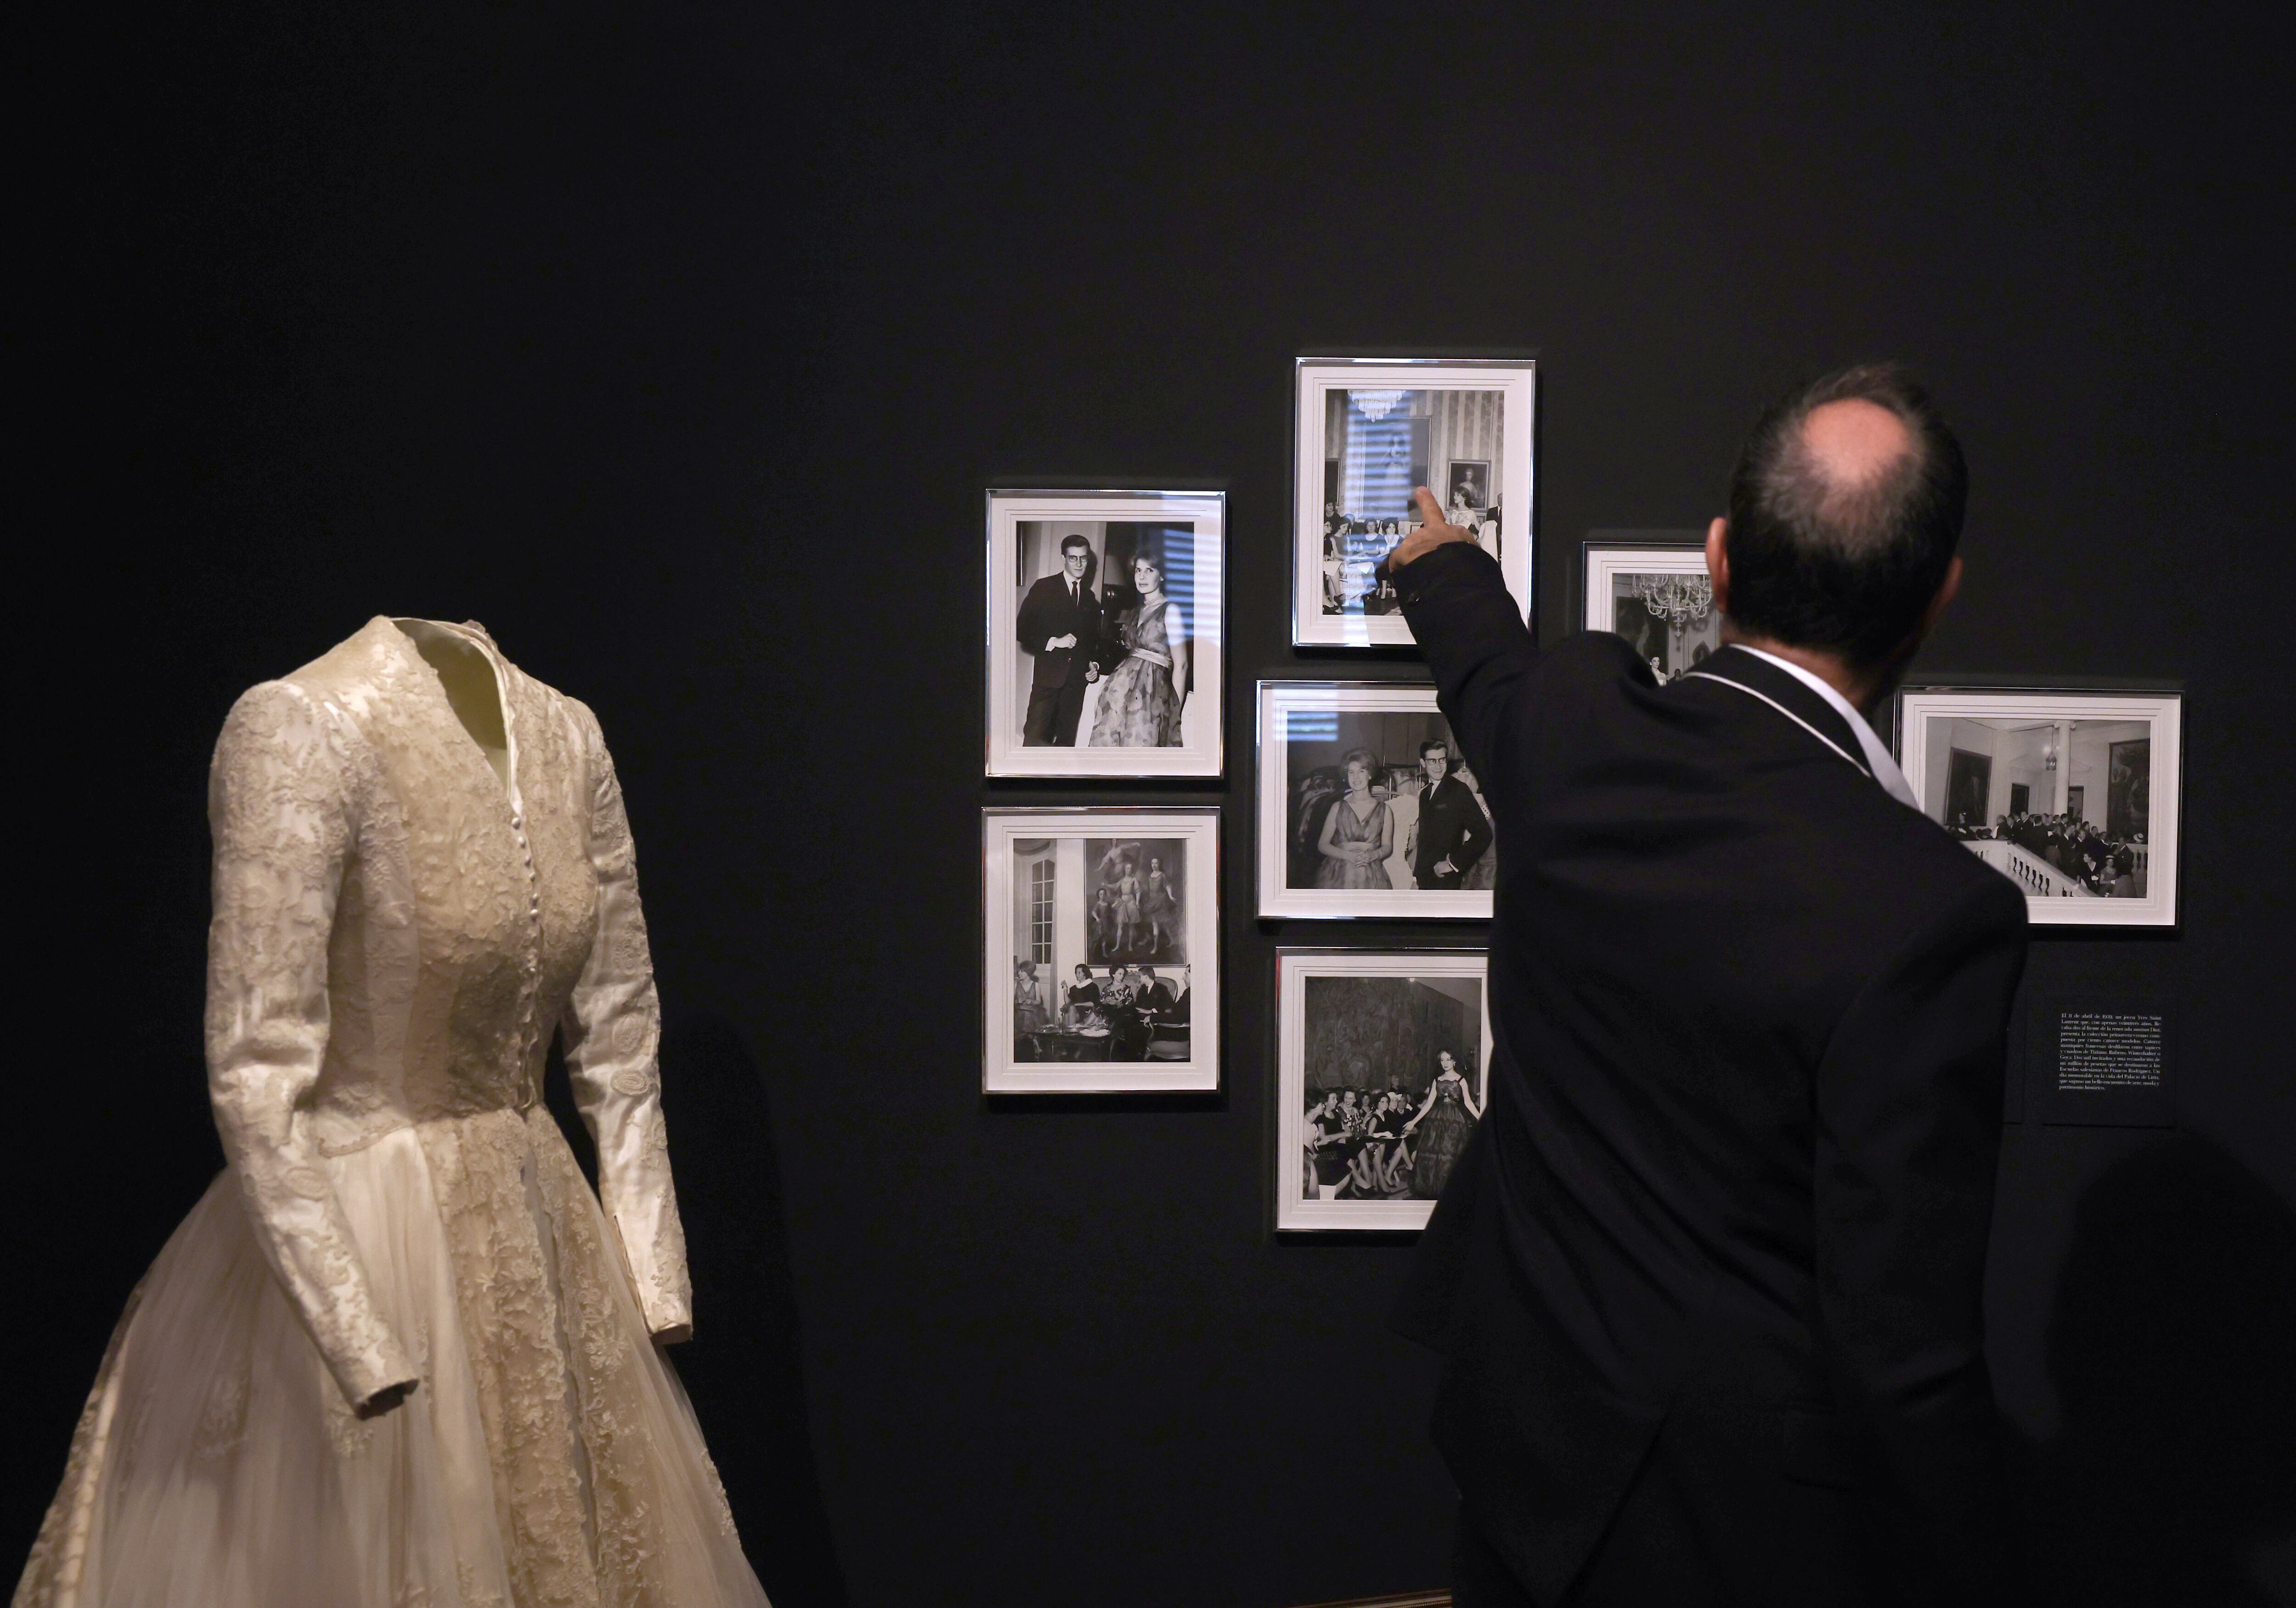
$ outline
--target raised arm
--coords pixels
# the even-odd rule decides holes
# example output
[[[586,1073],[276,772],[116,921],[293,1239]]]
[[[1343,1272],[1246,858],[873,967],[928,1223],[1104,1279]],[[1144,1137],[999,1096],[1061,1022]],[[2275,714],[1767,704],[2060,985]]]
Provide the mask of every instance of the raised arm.
[[[666,1341],[685,1337],[693,1321],[685,1244],[669,1167],[658,1071],[659,1009],[635,866],[634,848],[617,776],[595,722],[586,707],[574,705],[589,763],[592,800],[588,847],[599,898],[596,939],[560,1027],[575,1101],[595,1142],[601,1201],[620,1239],[648,1330]]]
[[[1422,486],[1414,493],[1423,523],[1394,550],[1383,565],[1397,585],[1404,613],[1433,674],[1440,704],[1472,764],[1488,786],[1496,783],[1495,742],[1512,694],[1535,661],[1536,652],[1521,606],[1506,590],[1498,564],[1477,545],[1472,533],[1445,522],[1432,493]]]
[[[347,734],[330,712],[290,684],[266,683],[242,695],[228,717],[210,766],[209,811],[214,849],[205,1030],[211,1107],[256,1242],[348,1402],[365,1415],[385,1410],[404,1398],[418,1379],[400,1341],[379,1313],[327,1160],[298,1111],[318,1079],[330,1032],[329,944],[355,824]]]
[[[1875,1533],[1910,1604],[1989,1602],[2001,1550],[2002,1489],[1993,1396],[1983,1353],[1982,1290],[2000,1136],[2006,1020],[2026,955],[2022,895],[2005,879],[1988,879],[1917,933],[1862,993],[1837,1029],[1816,1075],[1815,1208],[1820,1339],[1845,1418],[1843,1444],[1858,1466]]]

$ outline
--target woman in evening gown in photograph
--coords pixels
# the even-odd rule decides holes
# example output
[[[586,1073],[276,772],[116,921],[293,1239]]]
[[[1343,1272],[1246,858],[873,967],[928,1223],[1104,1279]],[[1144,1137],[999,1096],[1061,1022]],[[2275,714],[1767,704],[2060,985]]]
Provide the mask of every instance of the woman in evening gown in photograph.
[[[1329,811],[1318,844],[1321,858],[1315,884],[1323,890],[1389,890],[1393,886],[1386,864],[1395,851],[1395,826],[1387,803],[1374,795],[1372,782],[1379,768],[1376,758],[1366,748],[1352,750],[1343,759],[1348,789]]]
[[[1416,1142],[1412,1191],[1418,1197],[1431,1200],[1439,1197],[1481,1112],[1450,1050],[1439,1051],[1439,1071],[1417,1114],[1405,1125],[1405,1135]]]
[[[1164,595],[1160,560],[1144,549],[1135,559],[1132,583],[1142,597],[1136,610],[1126,611],[1132,618],[1119,625],[1128,655],[1107,677],[1087,745],[1094,747],[1177,747],[1182,742],[1182,715],[1187,682],[1187,624],[1181,607]]]

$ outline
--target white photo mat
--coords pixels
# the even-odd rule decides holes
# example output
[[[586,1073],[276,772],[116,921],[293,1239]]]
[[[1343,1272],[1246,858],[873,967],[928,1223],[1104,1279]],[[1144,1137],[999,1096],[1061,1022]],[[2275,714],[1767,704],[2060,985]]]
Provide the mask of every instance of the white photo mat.
[[[1957,749],[1985,759],[1985,809],[1977,825],[1993,831],[2013,785],[2027,787],[2029,814],[2067,815],[2072,790],[2082,791],[2081,818],[2109,832],[2114,800],[2113,748],[2140,739],[2146,740],[2141,897],[2087,896],[2038,857],[1992,839],[1974,840],[1972,849],[2026,889],[2029,919],[2036,925],[2173,927],[2177,918],[2181,812],[2181,694],[2171,693],[1908,687],[1897,698],[1899,765],[1924,813],[1946,825],[1951,803],[1945,796],[1953,784],[1951,757]]]
[[[1414,796],[1389,800],[1398,814],[1395,856],[1388,863],[1391,879],[1406,884],[1385,890],[1346,890],[1290,886],[1294,792],[1300,779],[1291,775],[1292,718],[1355,714],[1431,717],[1445,734],[1434,686],[1415,682],[1263,681],[1259,685],[1257,734],[1259,785],[1256,841],[1258,913],[1261,918],[1299,917],[1332,919],[1432,918],[1489,920],[1495,896],[1489,889],[1422,890],[1408,886],[1409,868],[1403,852],[1418,803]],[[1408,753],[1379,756],[1391,768],[1418,766],[1416,743]],[[1464,764],[1453,738],[1452,769]],[[1495,843],[1485,854],[1495,857],[1499,851]]]
[[[1219,809],[1207,806],[989,808],[983,810],[984,1090],[997,1094],[1203,1091],[1218,1088],[1220,1030]],[[1016,1054],[1018,950],[1029,942],[1044,1007],[1059,1017],[1062,989],[1079,960],[1090,966],[1097,982],[1109,965],[1094,953],[1086,884],[1090,876],[1084,843],[1109,845],[1137,841],[1179,844],[1181,888],[1177,911],[1185,946],[1185,960],[1151,960],[1168,988],[1185,972],[1187,1017],[1185,1051],[1165,1037],[1144,1059],[1027,1059]],[[1031,883],[1020,882],[1020,847],[1046,841],[1029,858],[1045,866]],[[1090,1054],[1101,1048],[1078,1034],[1062,1036],[1070,1050]]]
[[[1432,1200],[1325,1200],[1307,1198],[1305,1187],[1308,982],[1316,978],[1472,980],[1480,997],[1480,1048],[1475,1067],[1460,1069],[1473,1080],[1476,1104],[1487,1109],[1492,1039],[1489,1022],[1487,954],[1483,950],[1444,949],[1406,952],[1283,948],[1277,950],[1278,1070],[1276,1083],[1277,1114],[1273,1172],[1277,1231],[1414,1231],[1423,1229],[1434,1206]]]
[[[1334,357],[1299,357],[1296,366],[1293,643],[1301,646],[1363,647],[1414,645],[1410,627],[1400,613],[1326,612],[1327,588],[1350,594],[1368,584],[1369,553],[1325,554],[1326,459],[1336,460],[1326,423],[1332,392],[1492,392],[1498,449],[1495,454],[1467,440],[1454,450],[1431,442],[1424,465],[1426,484],[1441,498],[1455,482],[1451,464],[1487,464],[1496,481],[1488,488],[1500,512],[1494,545],[1505,582],[1527,618],[1532,590],[1536,364],[1528,360]],[[1395,501],[1390,487],[1382,504]]]
[[[1614,631],[1614,588],[1620,576],[1648,574],[1702,578],[1708,576],[1702,546],[1685,544],[1625,545],[1592,541],[1585,544],[1582,570],[1582,628],[1592,630]]]
[[[1223,775],[1226,568],[1224,493],[1143,490],[1084,491],[992,489],[987,495],[986,775],[994,777],[1218,778]],[[1024,574],[1022,525],[1047,532],[1032,545],[1054,549],[1070,532],[1086,534],[1097,548],[1110,525],[1189,526],[1193,535],[1185,571],[1185,615],[1192,687],[1181,710],[1180,743],[1170,747],[1093,747],[1088,739],[1118,665],[1105,664],[1100,680],[1088,685],[1073,745],[1027,746],[1023,736],[1034,660],[1015,636],[1020,605],[1028,586],[1057,570],[1057,562],[1037,554],[1038,573]],[[1095,571],[1088,578],[1097,593],[1113,578]],[[1174,554],[1167,587],[1179,580],[1182,570]]]

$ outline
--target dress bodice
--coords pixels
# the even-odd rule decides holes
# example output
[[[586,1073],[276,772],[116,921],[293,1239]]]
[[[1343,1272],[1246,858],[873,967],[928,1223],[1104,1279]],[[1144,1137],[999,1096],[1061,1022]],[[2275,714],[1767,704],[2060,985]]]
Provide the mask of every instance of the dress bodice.
[[[226,723],[209,773],[215,853],[206,1030],[212,1103],[226,1148],[274,1268],[353,1400],[377,1377],[406,1377],[396,1340],[375,1321],[323,1165],[400,1129],[530,1110],[553,1031],[562,1030],[578,1104],[598,1141],[600,1196],[620,1236],[651,1327],[684,1322],[690,1300],[659,1105],[657,1006],[627,819],[611,760],[588,709],[516,669],[480,627],[419,627],[458,637],[492,669],[509,745],[506,783],[456,716],[439,677],[400,626],[380,617],[318,660],[242,695]]]
[[[1387,808],[1386,801],[1375,800],[1372,809],[1365,815],[1358,816],[1347,796],[1343,794],[1333,806],[1338,825],[1335,834],[1337,841],[1342,844],[1377,842],[1383,837]]]
[[[1128,629],[1128,649],[1134,655],[1167,664],[1171,660],[1168,618],[1168,601],[1160,592],[1144,601]]]

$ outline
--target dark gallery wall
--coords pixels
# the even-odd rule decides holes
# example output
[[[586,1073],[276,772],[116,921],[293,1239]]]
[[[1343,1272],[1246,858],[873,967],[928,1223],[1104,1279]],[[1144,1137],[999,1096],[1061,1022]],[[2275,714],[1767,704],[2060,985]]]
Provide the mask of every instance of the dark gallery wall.
[[[56,211],[19,243],[49,281],[16,314],[34,425],[19,445],[17,789],[29,800],[14,1079],[34,1095],[12,1154],[7,1555],[22,1557],[115,1313],[218,1162],[200,1068],[206,752],[231,698],[388,611],[482,620],[525,669],[591,702],[615,748],[636,828],[667,1019],[667,1097],[698,1268],[700,1336],[680,1358],[755,1559],[779,1604],[1288,1604],[1439,1583],[1452,1498],[1423,1435],[1432,1365],[1382,1325],[1406,1243],[1278,1243],[1269,1231],[1272,946],[1331,935],[1250,919],[1252,681],[1333,666],[1286,645],[1292,357],[1304,349],[1535,349],[1541,362],[1537,625],[1549,639],[1570,628],[1576,546],[1589,529],[1701,525],[1758,407],[1795,375],[1859,357],[1901,356],[1931,380],[1974,462],[1968,583],[1923,669],[2177,678],[2187,693],[2184,924],[2173,936],[2036,936],[2032,985],[2172,994],[2181,1016],[2175,1130],[2009,1125],[1991,1297],[2001,1401],[2021,1440],[2038,1601],[2246,1603],[2296,1598],[2296,1125],[2287,1046],[2288,564],[2285,56],[2226,13],[1915,4],[1474,8],[1341,4],[1282,9],[688,9],[202,7],[56,50],[35,160]],[[1231,492],[1229,781],[1195,793],[1226,808],[1225,1089],[1209,1100],[989,1104],[979,1095],[980,805],[1130,793],[987,788],[980,779],[981,488],[1036,476],[1113,486],[1219,481]]]

